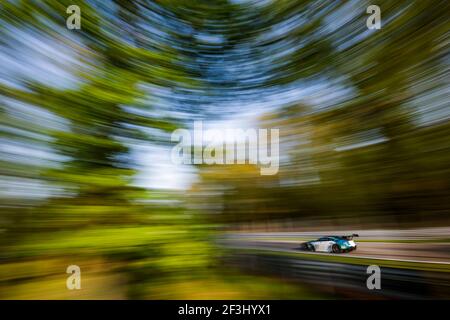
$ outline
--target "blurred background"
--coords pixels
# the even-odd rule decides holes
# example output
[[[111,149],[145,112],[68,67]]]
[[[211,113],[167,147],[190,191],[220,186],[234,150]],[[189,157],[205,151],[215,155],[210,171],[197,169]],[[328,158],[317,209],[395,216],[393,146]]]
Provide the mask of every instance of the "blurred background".
[[[2,0],[0,6],[0,299],[233,299],[450,298],[450,273],[449,22],[450,1],[361,1],[253,0],[118,0],[110,1]],[[174,165],[171,161],[171,132],[177,128],[190,128],[196,119],[216,128],[280,128],[280,169],[277,175],[261,176],[257,165]],[[305,254],[297,249],[300,242],[327,235],[359,232],[358,251],[340,255]],[[366,290],[366,268],[373,263],[382,267],[382,290]],[[66,289],[67,265],[78,265],[81,269],[81,290]],[[368,30],[366,8],[373,3],[381,8],[381,30]],[[66,29],[67,7],[74,4],[81,8],[81,30]]]

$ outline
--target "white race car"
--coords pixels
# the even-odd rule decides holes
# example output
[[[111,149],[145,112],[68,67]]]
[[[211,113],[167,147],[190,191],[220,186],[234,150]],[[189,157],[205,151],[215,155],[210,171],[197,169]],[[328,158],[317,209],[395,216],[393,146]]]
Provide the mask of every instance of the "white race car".
[[[358,236],[357,234],[353,234],[349,236],[330,236],[322,237],[317,240],[306,242],[301,244],[301,248],[304,250],[322,252],[337,253],[348,252],[356,250],[357,246],[353,239],[353,238]]]

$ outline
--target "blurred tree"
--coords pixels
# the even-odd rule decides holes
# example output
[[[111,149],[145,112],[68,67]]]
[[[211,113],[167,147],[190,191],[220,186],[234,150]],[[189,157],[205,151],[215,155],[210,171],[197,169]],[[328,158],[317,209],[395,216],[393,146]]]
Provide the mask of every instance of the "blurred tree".
[[[1,178],[9,184],[3,199],[0,219],[1,255],[5,258],[80,254],[88,256],[97,255],[119,262],[130,283],[128,295],[139,299],[147,294],[149,280],[194,277],[205,270],[212,258],[209,226],[225,223],[276,219],[365,218],[404,220],[435,220],[448,222],[449,172],[447,92],[448,58],[448,1],[378,1],[382,11],[382,30],[368,31],[365,25],[367,1],[328,1],[280,0],[264,2],[224,0],[205,1],[161,0],[77,1],[82,13],[82,29],[69,33],[65,28],[66,9],[73,0],[21,1],[3,1],[0,5],[0,53],[17,69],[26,69],[42,48],[50,47],[55,57],[62,46],[77,58],[55,64],[75,79],[71,86],[63,86],[64,76],[57,75],[57,86],[50,76],[43,82],[32,69],[3,74],[0,82],[2,143],[8,150],[2,158]],[[229,105],[271,99],[273,106],[259,121],[261,126],[281,128],[281,167],[279,175],[261,177],[257,166],[202,166],[198,168],[201,181],[192,187],[199,197],[193,212],[182,206],[167,207],[145,204],[144,200],[162,200],[131,183],[136,167],[129,148],[133,144],[167,142],[163,133],[181,125],[193,118],[217,118],[242,110]],[[274,99],[279,94],[312,87],[325,82],[325,89],[317,89],[315,98],[293,103]],[[48,190],[47,197],[20,196],[14,187],[17,182]],[[167,110],[154,109],[152,93],[166,91]],[[347,89],[332,94],[328,105],[319,101],[336,87]],[[161,198],[177,201],[173,195],[162,194]],[[38,155],[51,154],[49,162]],[[17,149],[26,154],[19,161]],[[198,215],[202,209],[215,214]]]
[[[145,85],[190,87],[194,81],[188,79],[174,47],[169,48],[161,44],[155,47],[144,26],[148,19],[140,1],[116,1],[116,6],[93,4],[88,1],[80,1],[82,16],[82,28],[75,36],[62,40],[78,51],[88,71],[79,70],[77,87],[67,89],[32,80],[34,75],[20,79],[18,85],[0,84],[0,93],[5,99],[22,103],[30,108],[36,107],[64,120],[67,126],[54,129],[40,129],[57,154],[65,160],[54,168],[37,167],[32,179],[42,180],[64,190],[62,196],[53,195],[46,203],[29,204],[31,211],[12,206],[2,218],[3,256],[7,258],[35,256],[98,255],[121,262],[130,282],[129,297],[141,298],[149,288],[145,283],[159,279],[165,274],[190,277],[209,263],[208,245],[203,245],[205,233],[197,227],[194,219],[186,219],[185,211],[178,207],[167,211],[163,207],[143,205],[141,201],[149,197],[145,190],[132,185],[132,176],[135,172],[133,160],[129,154],[129,145],[143,140],[156,142],[155,137],[146,135],[143,128],[171,131],[181,123],[157,114],[153,118],[147,115],[153,109]],[[0,20],[10,27],[14,26],[26,33],[36,32],[52,41],[60,41],[64,31],[50,28],[48,24],[64,25],[65,9],[72,1],[23,1],[18,3],[8,2],[2,4]],[[26,166],[14,168],[14,163],[8,163],[4,174],[15,176],[16,172],[27,172]],[[24,138],[21,132],[9,138],[25,141],[25,145],[43,143]],[[5,44],[14,43],[15,34],[6,33]],[[179,263],[186,268],[182,273],[174,262]],[[7,124],[14,128],[17,121]]]
[[[284,74],[270,73],[278,83],[297,81],[302,84],[315,79],[341,83],[345,87],[351,89],[344,100],[326,106],[294,104],[269,112],[260,122],[261,127],[280,127],[281,141],[280,154],[289,155],[282,159],[278,182],[266,181],[255,172],[251,180],[260,182],[249,186],[229,169],[229,178],[224,180],[219,170],[214,184],[228,186],[220,193],[222,200],[229,193],[229,202],[222,206],[225,220],[246,221],[282,218],[353,218],[357,221],[393,222],[400,225],[411,222],[431,224],[448,220],[449,174],[446,164],[449,154],[441,137],[448,136],[448,114],[440,106],[444,103],[445,77],[448,67],[448,49],[444,44],[448,39],[445,12],[449,7],[446,1],[413,2],[409,1],[383,1],[377,4],[382,8],[382,30],[372,31],[366,29],[366,3],[346,1],[315,7],[311,1],[275,1],[265,7],[267,11],[263,18],[281,16],[287,21],[293,16],[299,20],[279,32],[278,38],[273,39],[271,54],[283,48],[284,41],[289,48],[284,56],[274,54],[285,61],[272,64]],[[424,123],[420,116],[434,109],[444,117],[443,121]],[[214,185],[212,169],[208,170],[200,183]],[[308,45],[295,47],[295,43],[309,42],[317,54],[309,54]],[[255,205],[263,203],[269,216],[261,215]],[[261,29],[268,38],[272,29],[266,27]],[[255,204],[251,207],[239,205],[242,201]],[[417,103],[428,103],[427,109],[422,105],[417,108]],[[265,25],[278,26],[274,20]],[[304,22],[299,16],[309,17]]]

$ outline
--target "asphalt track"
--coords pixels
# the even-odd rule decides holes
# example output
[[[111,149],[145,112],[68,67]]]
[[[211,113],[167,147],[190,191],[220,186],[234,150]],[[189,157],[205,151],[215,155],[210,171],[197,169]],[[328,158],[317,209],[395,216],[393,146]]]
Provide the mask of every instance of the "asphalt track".
[[[273,240],[229,240],[228,245],[232,247],[252,249],[263,249],[272,251],[287,252],[300,252],[313,255],[338,255],[342,257],[349,257],[373,259],[394,260],[409,262],[435,263],[448,264],[450,269],[450,244],[444,243],[431,244],[405,243],[366,242],[357,242],[358,247],[357,250],[352,252],[335,254],[331,253],[313,252],[309,252],[301,250],[299,245],[301,241]]]
[[[448,228],[434,228],[432,229],[406,230],[372,231],[360,231],[352,233],[357,233],[361,236],[354,239],[357,244],[357,250],[347,253],[334,254],[330,253],[309,252],[300,250],[300,244],[305,241],[314,240],[325,235],[338,235],[353,234],[350,232],[341,231],[315,232],[303,232],[289,233],[285,232],[271,233],[246,233],[230,234],[224,239],[227,246],[238,248],[258,249],[283,252],[299,252],[316,255],[338,255],[342,257],[349,257],[373,259],[393,260],[412,262],[448,264],[450,269],[450,242],[447,241],[439,242],[439,239],[445,239],[449,237],[450,231]]]
[[[281,278],[304,283],[309,283],[321,291],[329,292],[333,297],[371,298],[430,299],[428,298],[450,299],[450,244],[448,240],[448,229],[444,228],[439,230],[411,230],[406,232],[388,231],[370,231],[359,232],[361,241],[356,240],[358,247],[356,251],[337,254],[302,251],[299,243],[328,235],[339,235],[352,234],[347,232],[288,233],[284,232],[274,233],[230,233],[219,241],[221,245],[232,249],[230,258],[230,262],[245,270],[252,272],[273,274]],[[367,263],[367,259],[380,259],[382,279],[382,290],[369,290],[366,284],[367,276]],[[314,255],[329,256],[339,256],[339,260],[326,258],[314,259]],[[295,253],[287,255],[274,255],[267,253]],[[416,267],[406,266],[401,262],[413,263]],[[361,263],[354,263],[357,258],[361,258]],[[381,263],[381,260],[392,262],[389,264]]]

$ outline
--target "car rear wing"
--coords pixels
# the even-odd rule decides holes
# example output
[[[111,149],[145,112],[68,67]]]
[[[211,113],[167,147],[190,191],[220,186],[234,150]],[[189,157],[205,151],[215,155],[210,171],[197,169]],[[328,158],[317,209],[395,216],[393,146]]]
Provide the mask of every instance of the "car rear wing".
[[[351,240],[355,237],[359,237],[359,235],[357,234],[353,234],[351,235],[343,236],[341,237],[347,240]]]

